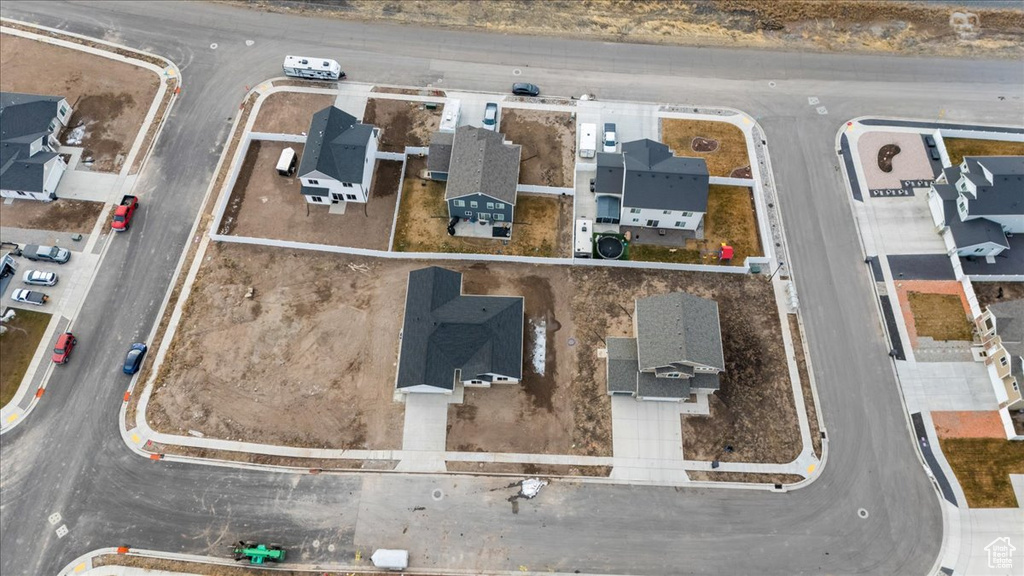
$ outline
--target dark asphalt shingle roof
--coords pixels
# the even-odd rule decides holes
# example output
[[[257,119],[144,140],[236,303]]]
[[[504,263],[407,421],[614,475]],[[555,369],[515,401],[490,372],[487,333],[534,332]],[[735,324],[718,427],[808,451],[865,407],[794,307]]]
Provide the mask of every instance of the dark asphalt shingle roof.
[[[717,302],[681,292],[677,292],[636,299],[636,318],[639,355],[638,363],[641,370],[649,370],[681,362],[689,362],[724,370],[724,360]]]
[[[597,153],[597,172],[595,178],[595,193],[600,194],[609,194],[622,195],[624,168],[622,153]]]
[[[996,331],[1004,343],[1019,343],[1024,342],[1024,299],[1018,299],[990,304],[988,308],[996,318]]]
[[[684,378],[661,378],[657,377],[653,374],[640,372],[637,378],[637,397],[642,398],[672,398],[677,399],[690,397],[690,379]]]
[[[42,192],[44,187],[45,164],[58,155],[45,150],[30,156],[30,145],[50,133],[49,124],[58,114],[58,108],[64,97],[5,92],[0,95],[0,178],[4,189],[32,192]]]
[[[624,159],[625,172],[622,207],[699,212],[707,212],[709,175],[705,160],[701,158],[675,157],[665,144],[646,139],[622,144],[622,155]]]
[[[690,384],[691,388],[695,388],[713,390],[720,390],[720,375],[716,373],[698,372],[690,380]]]
[[[951,233],[957,248],[962,249],[990,242],[1008,248],[1010,248],[1001,225],[985,218],[976,218],[965,221],[960,220],[955,200],[943,200],[943,206],[945,222]]]
[[[445,198],[448,200],[478,193],[486,195],[506,203],[515,205],[518,183],[521,146],[513,144],[504,145],[504,136],[499,133],[472,126],[461,126],[455,131]]]
[[[972,216],[981,216],[1024,215],[1024,156],[1004,156],[1000,157],[966,157],[965,159],[969,172],[961,174],[977,184],[977,198],[972,198],[970,193],[962,193],[968,196],[968,213]],[[985,174],[986,169],[991,175],[991,181]]]
[[[315,171],[341,182],[357,183],[362,182],[367,147],[372,137],[374,126],[358,123],[355,117],[334,106],[330,106],[313,114],[298,172],[301,178]]]
[[[428,151],[427,166],[427,170],[431,172],[442,172],[447,173],[451,162],[451,158],[454,134],[450,132],[436,132],[432,134]]]
[[[462,380],[468,380],[490,373],[521,379],[523,356],[523,297],[461,295],[462,274],[434,266],[410,272],[396,386],[400,389],[424,384],[449,391],[454,388],[456,370],[460,370]]]
[[[607,351],[607,387],[609,392],[628,392],[635,395],[637,385],[637,342],[635,338],[608,337],[606,341]]]

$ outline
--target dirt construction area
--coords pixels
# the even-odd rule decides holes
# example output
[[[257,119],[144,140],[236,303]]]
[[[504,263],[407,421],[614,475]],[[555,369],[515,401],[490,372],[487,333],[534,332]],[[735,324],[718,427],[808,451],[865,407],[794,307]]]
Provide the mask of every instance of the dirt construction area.
[[[576,145],[574,120],[569,113],[506,108],[501,109],[499,131],[505,135],[505,139],[522,146],[519,179],[520,184],[559,187],[572,187],[573,183],[574,160]]]
[[[348,203],[344,214],[330,214],[328,205],[309,204],[300,193],[300,181],[296,176],[282,177],[274,168],[284,147],[292,147],[300,157],[304,147],[300,144],[255,140],[251,142],[221,225],[220,233],[225,234],[383,250],[387,250],[394,215],[402,163],[394,161],[377,161],[368,203]]]
[[[83,158],[92,156],[95,160],[91,170],[107,172],[118,171],[137,136],[158,89],[160,77],[148,70],[88,53],[0,33],[0,90],[4,91],[63,96],[74,109],[63,143],[73,128],[82,124],[85,130],[80,146],[84,148]]]
[[[313,114],[325,108],[334,104],[335,96],[331,94],[323,94],[281,91],[270,94],[263,100],[254,123],[252,130],[258,132],[293,134],[300,134],[308,131]]]
[[[7,227],[87,234],[91,233],[103,209],[103,204],[99,202],[60,199],[50,202],[41,202],[33,200],[22,200],[14,199],[12,204],[4,204],[0,216],[0,226]]]
[[[424,102],[395,99],[377,98],[368,98],[363,117],[364,123],[373,125],[381,129],[380,150],[387,152],[403,152],[406,146],[422,147],[429,145],[430,135],[439,129],[441,117],[441,105],[432,110],[425,107]]]

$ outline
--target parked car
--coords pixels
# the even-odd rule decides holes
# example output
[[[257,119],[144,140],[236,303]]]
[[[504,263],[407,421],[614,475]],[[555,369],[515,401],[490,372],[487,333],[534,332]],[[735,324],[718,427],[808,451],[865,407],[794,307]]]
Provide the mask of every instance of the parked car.
[[[512,93],[516,95],[520,95],[536,97],[540,95],[540,89],[536,85],[528,83],[514,83],[512,87]]]
[[[70,258],[70,251],[61,247],[38,245],[26,245],[21,254],[26,258],[33,261],[47,261],[62,264],[68,262]]]
[[[14,289],[11,294],[11,299],[18,302],[40,306],[44,305],[49,299],[47,295],[40,292],[24,289]]]
[[[607,153],[612,153],[616,152],[617,139],[616,130],[616,125],[613,123],[605,123],[604,128],[604,138],[603,151]]]
[[[25,284],[41,286],[52,286],[56,285],[58,281],[58,277],[56,273],[36,270],[27,270],[22,277]]]
[[[123,371],[125,374],[132,375],[136,373],[140,368],[148,348],[145,343],[133,343],[127,353],[123,367]]]
[[[483,120],[483,128],[489,130],[496,131],[498,112],[498,103],[490,102],[486,104],[484,117]]]
[[[52,356],[52,361],[56,364],[63,364],[67,362],[71,353],[78,341],[71,332],[65,332],[59,336],[54,348]]]
[[[122,232],[128,229],[132,218],[137,209],[139,204],[136,196],[132,195],[124,195],[120,204],[116,207],[111,224],[112,229],[118,232]]]

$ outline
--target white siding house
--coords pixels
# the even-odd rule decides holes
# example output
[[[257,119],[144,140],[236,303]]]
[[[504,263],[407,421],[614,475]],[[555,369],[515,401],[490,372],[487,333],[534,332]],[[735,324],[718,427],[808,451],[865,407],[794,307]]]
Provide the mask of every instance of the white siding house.
[[[331,105],[313,115],[298,172],[302,187],[301,191],[307,202],[315,204],[366,203],[369,199],[380,130],[370,125],[358,123],[354,117]]]
[[[67,166],[57,152],[60,146],[59,138],[70,119],[73,110],[64,97],[5,92],[0,94],[0,196],[8,198],[21,198],[48,201],[56,199],[56,189]]]

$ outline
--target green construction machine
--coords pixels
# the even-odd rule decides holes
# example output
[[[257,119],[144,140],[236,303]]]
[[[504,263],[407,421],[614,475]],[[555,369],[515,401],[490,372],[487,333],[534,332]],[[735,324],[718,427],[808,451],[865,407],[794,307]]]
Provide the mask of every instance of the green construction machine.
[[[269,545],[255,542],[239,541],[233,548],[234,557],[236,561],[242,561],[247,559],[251,565],[260,565],[270,562],[283,562],[286,557],[286,551],[278,545],[272,544]]]

